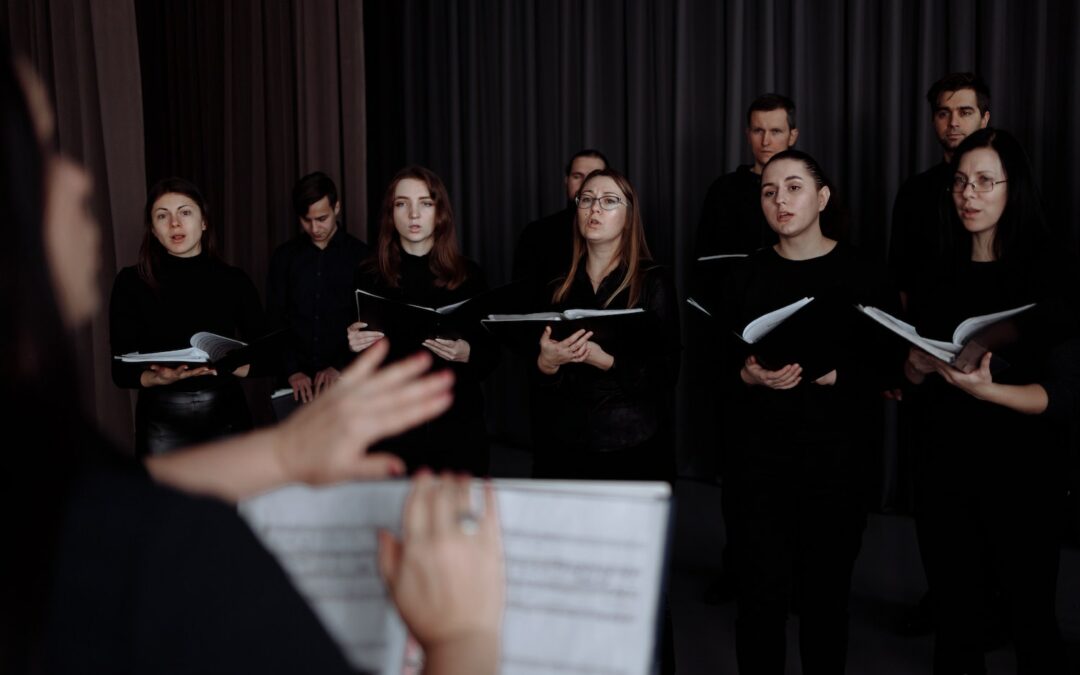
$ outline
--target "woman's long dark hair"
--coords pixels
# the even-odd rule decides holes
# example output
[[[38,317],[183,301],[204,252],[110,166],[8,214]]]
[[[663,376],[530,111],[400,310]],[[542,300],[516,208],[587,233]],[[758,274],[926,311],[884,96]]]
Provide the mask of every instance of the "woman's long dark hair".
[[[2,556],[0,579],[0,672],[42,671],[39,661],[58,533],[85,438],[81,431],[86,427],[79,407],[72,350],[53,287],[43,233],[45,178],[48,162],[37,139],[6,41],[0,36],[0,169],[0,203],[5,204],[6,240],[0,251],[0,311],[4,317],[0,331],[0,380],[3,427],[9,439],[0,491],[0,510],[11,553]]]
[[[217,257],[216,239],[209,213],[209,206],[198,187],[188,180],[177,177],[171,177],[157,182],[150,188],[144,208],[144,233],[137,261],[137,268],[140,278],[153,289],[158,289],[157,273],[163,257],[169,255],[165,248],[157,239],[153,231],[152,213],[155,202],[166,194],[181,194],[191,199],[199,209],[206,228],[201,233],[201,251],[211,257]]]
[[[410,166],[398,172],[391,181],[385,193],[380,218],[377,248],[373,263],[378,274],[389,287],[394,288],[400,286],[400,268],[402,252],[399,235],[394,222],[394,195],[399,182],[406,179],[415,179],[425,184],[435,204],[434,243],[429,256],[429,266],[436,279],[435,285],[453,290],[460,286],[467,278],[467,267],[457,244],[453,214],[447,190],[439,176],[427,168],[419,166]]]
[[[590,181],[599,177],[609,177],[614,181],[625,197],[627,204],[626,222],[621,235],[618,253],[619,261],[618,269],[624,269],[625,273],[618,286],[604,302],[603,307],[607,308],[617,295],[625,289],[629,289],[627,308],[633,308],[639,302],[647,262],[652,260],[646,241],[636,193],[628,178],[621,173],[611,168],[592,171],[581,184],[579,195]],[[552,303],[559,304],[566,298],[587,252],[587,244],[577,224],[576,215],[573,230],[573,249],[572,262],[566,278],[553,294]]]
[[[848,217],[846,211],[841,205],[841,201],[834,185],[827,176],[818,162],[810,154],[794,149],[787,149],[777,153],[766,163],[766,167],[774,162],[787,159],[798,161],[803,164],[813,179],[816,187],[819,191],[824,187],[829,187],[830,197],[825,207],[818,217],[822,233],[827,238],[838,241],[844,240],[848,233]]]

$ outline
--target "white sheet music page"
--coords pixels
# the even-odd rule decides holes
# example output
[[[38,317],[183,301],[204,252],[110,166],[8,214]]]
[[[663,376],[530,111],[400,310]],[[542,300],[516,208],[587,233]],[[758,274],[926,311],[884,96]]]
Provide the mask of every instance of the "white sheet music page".
[[[655,644],[671,492],[664,483],[495,480],[503,533],[508,587],[500,672],[512,675],[563,673],[586,675],[633,675],[650,673]],[[240,510],[264,543],[276,556],[355,666],[390,675],[404,671],[407,634],[378,577],[375,554],[377,526],[398,531],[407,482],[352,483],[326,488],[288,487],[243,503]],[[474,490],[474,504],[482,505],[479,482]]]

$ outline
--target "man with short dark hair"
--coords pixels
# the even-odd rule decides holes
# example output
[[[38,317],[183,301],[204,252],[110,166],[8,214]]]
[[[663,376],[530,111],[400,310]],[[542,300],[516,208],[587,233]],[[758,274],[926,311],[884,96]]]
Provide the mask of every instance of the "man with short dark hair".
[[[760,176],[764,166],[773,155],[794,146],[799,134],[795,119],[795,104],[789,97],[773,93],[766,93],[755,99],[748,108],[746,135],[753,157],[753,164],[741,165],[733,172],[721,176],[709,187],[700,219],[695,242],[695,258],[712,255],[751,252],[778,240],[765,220],[760,203]]]
[[[590,172],[607,168],[607,160],[603,153],[595,149],[583,149],[573,155],[566,167],[564,183],[568,204],[561,210],[528,224],[520,236],[514,255],[512,272],[514,280],[527,280],[543,285],[564,274],[569,270],[572,255],[573,229],[576,223],[576,208],[574,200],[581,185]]]
[[[346,232],[337,222],[341,210],[336,185],[325,173],[315,172],[301,178],[293,188],[293,204],[302,232],[275,250],[270,263],[267,288],[267,306],[271,323],[276,327],[289,327],[291,334],[283,353],[283,372],[296,400],[308,402],[336,381],[342,368],[352,359],[346,336],[346,328],[355,318],[355,304],[353,298],[355,268],[368,252],[367,245]]]
[[[910,294],[928,277],[928,265],[943,254],[945,243],[941,207],[952,178],[949,167],[953,152],[968,135],[988,125],[990,118],[990,92],[986,83],[974,72],[950,73],[933,84],[927,93],[934,133],[943,151],[942,161],[929,169],[908,179],[899,190],[894,205],[889,252],[890,269],[901,292],[901,299],[906,308]]]

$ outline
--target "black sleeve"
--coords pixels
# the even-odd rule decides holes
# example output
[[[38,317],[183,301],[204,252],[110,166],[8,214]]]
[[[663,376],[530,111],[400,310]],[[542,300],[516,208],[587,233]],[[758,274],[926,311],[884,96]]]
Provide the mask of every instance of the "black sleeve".
[[[340,651],[282,569],[235,513],[223,504],[177,495],[163,511],[154,537],[145,550],[141,566],[145,572],[136,618],[141,628],[134,665],[136,672],[183,673],[191,672],[330,673],[353,672]]]
[[[134,268],[124,268],[117,276],[114,282],[109,304],[110,338],[110,351],[113,356],[139,351],[144,333],[145,318],[140,308],[139,295],[148,291],[138,277]],[[146,365],[125,363],[113,358],[111,362],[112,379],[117,386],[123,388],[142,388],[140,377]]]
[[[260,299],[257,291],[247,274],[238,268],[233,268],[232,272],[233,276],[232,284],[234,288],[234,315],[236,319],[236,328],[240,340],[250,343],[266,335],[266,323]],[[270,374],[273,370],[272,359],[264,358],[253,361],[248,377]]]
[[[694,246],[694,260],[703,256],[718,253],[721,249],[719,221],[722,210],[722,178],[719,178],[710,185],[705,198],[697,229]]]
[[[647,271],[640,306],[654,314],[657,321],[655,338],[646,340],[640,347],[620,349],[616,346],[611,353],[615,361],[608,374],[617,377],[621,385],[628,390],[639,391],[654,389],[661,391],[672,391],[678,379],[682,346],[678,302],[675,284],[666,269],[657,267]]]
[[[500,356],[498,345],[493,336],[477,322],[470,326],[464,336],[470,346],[470,357],[467,365],[478,381],[482,381],[494,371],[498,364]],[[464,297],[470,298],[487,291],[488,287],[482,270],[477,264],[470,264],[468,290]]]
[[[297,347],[297,335],[291,328],[291,320],[288,309],[289,287],[288,265],[289,255],[285,245],[276,249],[271,258],[267,280],[266,325],[270,331],[290,327],[289,338],[283,341],[279,354],[280,362],[280,371],[286,378],[300,370]]]

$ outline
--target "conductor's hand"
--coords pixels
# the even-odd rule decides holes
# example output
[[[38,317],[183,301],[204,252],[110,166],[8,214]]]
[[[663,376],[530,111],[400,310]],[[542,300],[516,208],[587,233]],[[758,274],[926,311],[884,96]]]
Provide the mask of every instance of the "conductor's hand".
[[[192,368],[187,365],[183,365],[173,368],[154,364],[141,373],[140,380],[143,387],[164,386],[190,377],[194,377],[217,374],[216,370],[207,366],[201,366]]]
[[[793,388],[801,382],[802,367],[797,364],[789,364],[778,370],[773,371],[767,370],[760,365],[754,356],[748,356],[740,373],[743,383],[753,386],[764,386],[778,390],[785,390]]]
[[[453,673],[494,673],[497,667],[498,642],[505,595],[504,566],[495,498],[490,482],[485,487],[485,501],[483,514],[474,513],[469,495],[469,478],[444,474],[439,479],[425,471],[417,474],[405,506],[402,524],[403,535],[400,541],[387,531],[380,531],[378,558],[380,572],[405,623],[424,649],[433,672],[446,663],[453,662]]]
[[[347,333],[350,350],[354,352],[360,352],[370,347],[386,335],[379,331],[364,331],[368,324],[358,321],[348,326]]]
[[[470,344],[467,341],[459,339],[455,340],[437,338],[425,340],[422,345],[441,358],[448,361],[464,363],[468,363],[471,352]]]
[[[282,423],[274,437],[274,451],[283,476],[290,482],[317,484],[404,474],[405,466],[399,458],[385,453],[367,454],[367,449],[379,440],[392,436],[439,415],[451,405],[453,374],[450,370],[424,375],[431,363],[431,356],[423,352],[378,370],[389,349],[387,341],[379,341],[345,370],[336,384],[310,404],[302,407]]]
[[[562,341],[551,340],[551,327],[547,325],[540,339],[540,353],[537,359],[537,364],[540,371],[548,375],[552,375],[556,373],[561,365],[568,363],[583,363],[588,358],[593,332],[580,329]]]
[[[935,358],[926,352],[915,347],[911,347],[904,367],[905,377],[914,384],[921,384],[924,380],[926,375],[937,371],[938,364],[945,365],[940,360]]]

